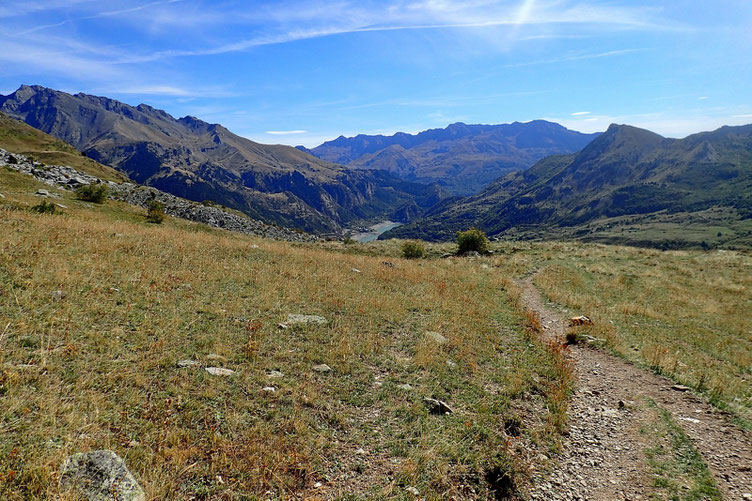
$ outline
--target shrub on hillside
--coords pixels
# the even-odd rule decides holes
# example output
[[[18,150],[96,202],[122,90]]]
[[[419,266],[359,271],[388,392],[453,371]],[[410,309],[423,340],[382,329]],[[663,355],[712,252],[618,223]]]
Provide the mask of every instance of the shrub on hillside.
[[[164,204],[155,200],[153,200],[148,203],[147,208],[147,214],[146,218],[148,222],[156,224],[161,224],[165,217],[164,208]]]
[[[83,185],[76,189],[76,194],[79,199],[83,201],[96,203],[99,204],[103,203],[107,198],[109,194],[109,187],[105,184],[90,184],[88,185]]]
[[[408,259],[417,259],[425,257],[426,254],[425,247],[422,242],[418,241],[407,241],[402,244],[401,249],[404,257]]]
[[[488,252],[490,242],[486,235],[482,230],[475,228],[470,228],[469,230],[462,232],[458,232],[457,237],[457,242],[459,247],[458,252],[460,254],[465,254],[469,252],[476,252],[483,254]]]
[[[56,214],[56,206],[51,202],[44,200],[40,204],[33,206],[30,210],[37,213],[44,214]]]

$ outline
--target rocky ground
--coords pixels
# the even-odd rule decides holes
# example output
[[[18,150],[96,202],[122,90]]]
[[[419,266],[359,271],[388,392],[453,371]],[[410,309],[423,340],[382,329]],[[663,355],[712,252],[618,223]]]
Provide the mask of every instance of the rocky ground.
[[[649,401],[670,412],[673,421],[680,425],[708,466],[724,498],[732,500],[752,500],[752,435],[731,424],[729,417],[683,387],[675,385],[668,380],[601,351],[577,344],[569,350],[577,372],[577,387],[569,408],[570,429],[561,454],[552,461],[549,469],[537,472],[528,495],[530,499],[539,500],[637,500],[650,498],[652,483],[645,452],[658,439],[643,430],[652,428]],[[538,313],[550,339],[562,342],[564,338],[564,316],[546,305],[530,278],[519,283],[523,292],[523,301],[529,309]]]
[[[301,242],[310,242],[320,240],[317,236],[287,228],[270,225],[255,219],[229,212],[217,207],[207,206],[180,198],[156,189],[131,183],[120,183],[108,182],[80,172],[68,166],[45,165],[37,161],[32,161],[20,154],[12,154],[0,148],[0,165],[28,174],[45,183],[58,188],[73,190],[82,185],[104,183],[110,186],[110,198],[145,208],[150,201],[156,200],[164,204],[166,215],[203,223],[215,227],[237,232],[281,240]]]

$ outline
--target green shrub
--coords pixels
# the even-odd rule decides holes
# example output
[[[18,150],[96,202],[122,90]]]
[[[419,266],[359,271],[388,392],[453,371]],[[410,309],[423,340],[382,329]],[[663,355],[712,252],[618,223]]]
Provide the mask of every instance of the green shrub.
[[[156,224],[161,224],[165,217],[164,208],[164,204],[155,200],[153,200],[148,203],[147,208],[147,214],[146,218],[148,222]]]
[[[407,241],[402,244],[401,248],[404,257],[408,259],[417,259],[425,257],[426,253],[425,248],[422,242],[418,241]]]
[[[51,202],[44,200],[39,204],[34,206],[29,210],[42,214],[56,214],[56,206]]]
[[[99,204],[103,203],[107,198],[109,194],[109,187],[105,184],[90,184],[88,185],[83,185],[76,189],[76,194],[79,199],[83,201],[96,203]]]
[[[469,230],[462,232],[458,232],[457,237],[457,242],[459,247],[458,252],[460,254],[464,254],[474,251],[483,254],[488,252],[490,242],[486,235],[482,230],[475,228],[470,228]]]
[[[350,245],[356,243],[356,241],[349,236],[346,236],[343,241],[344,245]]]

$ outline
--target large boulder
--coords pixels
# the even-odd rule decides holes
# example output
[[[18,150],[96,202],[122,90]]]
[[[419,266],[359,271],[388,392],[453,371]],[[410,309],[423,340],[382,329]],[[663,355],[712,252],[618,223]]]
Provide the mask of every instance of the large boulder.
[[[111,450],[98,450],[89,452],[73,454],[66,459],[62,465],[60,477],[60,487],[63,492],[76,491],[85,499],[89,501],[146,501],[144,492],[125,464],[124,460]]]

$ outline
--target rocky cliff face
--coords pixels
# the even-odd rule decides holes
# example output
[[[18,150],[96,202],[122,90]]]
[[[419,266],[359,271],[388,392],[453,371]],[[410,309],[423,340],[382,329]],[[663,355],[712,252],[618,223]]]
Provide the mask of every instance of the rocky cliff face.
[[[83,94],[74,95],[38,86],[23,86],[11,95],[0,97],[0,111],[71,144],[91,158],[127,174],[135,181],[196,201],[210,200],[242,211],[253,217],[277,224],[315,232],[340,233],[344,225],[365,218],[388,218],[407,203],[416,203],[420,214],[442,196],[442,189],[406,182],[386,173],[368,170],[356,171],[320,159],[298,149],[280,145],[262,145],[236,135],[220,125],[207,123],[190,116],[176,119],[164,112],[143,104],[134,107],[111,99]]]

